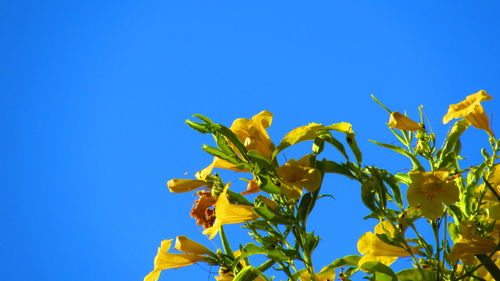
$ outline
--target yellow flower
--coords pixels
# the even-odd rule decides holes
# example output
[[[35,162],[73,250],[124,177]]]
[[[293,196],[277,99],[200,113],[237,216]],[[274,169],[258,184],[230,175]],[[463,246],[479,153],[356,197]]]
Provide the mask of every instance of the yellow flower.
[[[460,227],[461,233],[459,237],[452,248],[450,254],[450,260],[456,263],[459,259],[465,264],[470,265],[474,263],[475,259],[475,255],[480,254],[488,254],[492,252],[496,246],[496,244],[494,240],[486,237],[482,237],[474,233],[476,226],[474,222],[468,221],[460,221]]]
[[[398,112],[392,112],[390,116],[390,119],[388,125],[392,128],[409,131],[416,131],[421,129],[421,125]]]
[[[209,249],[202,245],[190,239],[185,236],[177,236],[176,239],[175,247],[174,248],[178,250],[187,254],[204,255],[210,255],[213,253]]]
[[[154,270],[144,278],[144,281],[157,281],[162,270],[187,266],[199,262],[208,262],[209,258],[205,255],[210,255],[213,253],[202,245],[189,239],[184,236],[179,236],[177,239],[175,249],[182,251],[185,251],[184,254],[168,253],[172,243],[172,239],[162,241],[161,246],[158,250],[158,252],[154,260]]]
[[[229,186],[228,184],[224,190],[219,196],[215,205],[215,221],[213,226],[204,230],[202,234],[210,235],[210,239],[214,238],[219,231],[222,225],[227,224],[244,223],[258,218],[258,216],[252,212],[253,206],[233,204],[228,201],[227,196],[227,190]]]
[[[170,191],[171,192],[175,193],[179,193],[188,192],[199,188],[207,184],[206,182],[202,180],[188,179],[172,179],[166,183]]]
[[[274,146],[266,130],[271,126],[273,114],[268,111],[263,111],[252,117],[252,119],[240,118],[235,120],[230,128],[233,133],[241,140],[248,151],[254,150],[264,157],[270,159],[274,150]],[[247,172],[244,170],[239,169],[237,165],[222,159],[215,157],[213,161],[208,167],[197,173],[197,177],[200,179],[204,179],[207,175],[211,173],[213,168],[219,168],[232,170],[240,172]]]
[[[458,188],[453,180],[448,180],[449,172],[445,171],[434,171],[432,172],[411,172],[410,175],[411,183],[409,186],[407,193],[407,197],[410,207],[419,208],[422,213],[422,215],[428,219],[438,219],[443,213],[444,209],[443,204],[450,205],[457,201],[459,198],[459,192]]]
[[[302,188],[306,188],[310,192],[317,190],[321,186],[322,177],[321,173],[318,169],[311,167],[309,154],[296,161],[292,158],[286,163],[278,168],[277,172],[282,182],[282,192],[288,197],[292,199],[298,199],[302,194]]]
[[[489,216],[491,219],[500,220],[500,202],[487,185],[483,183],[480,187],[481,190],[486,190],[483,199],[486,203],[484,206],[489,209]],[[496,164],[491,171],[488,177],[487,181],[491,187],[495,190],[497,194],[500,194],[500,164]]]
[[[374,233],[368,232],[361,236],[357,244],[358,251],[364,256],[358,261],[358,266],[362,266],[365,262],[372,261],[378,261],[386,265],[389,265],[396,261],[398,257],[406,257],[411,255],[407,251],[400,247],[388,244],[379,238],[376,234],[385,234],[390,237],[394,235],[395,228],[389,221],[383,221],[375,226]],[[412,252],[417,253],[418,249],[411,246]]]
[[[488,118],[485,111],[481,104],[482,101],[492,100],[492,97],[483,90],[480,91],[468,96],[467,96],[465,100],[459,103],[450,105],[447,114],[443,118],[443,122],[444,124],[448,123],[451,119],[458,118],[464,118],[476,128],[486,130],[490,135],[494,135],[490,127]]]

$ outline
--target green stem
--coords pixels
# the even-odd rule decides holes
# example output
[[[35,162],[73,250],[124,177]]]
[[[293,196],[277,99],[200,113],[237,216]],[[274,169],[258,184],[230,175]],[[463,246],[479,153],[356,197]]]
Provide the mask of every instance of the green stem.
[[[223,247],[225,254],[226,254],[232,258],[234,258],[234,255],[227,238],[225,234],[224,228],[225,227],[221,226],[219,233]]]
[[[484,254],[476,255],[476,256],[480,261],[481,263],[488,271],[495,280],[498,281],[500,280],[500,271],[494,262],[488,256]]]
[[[277,262],[273,261],[275,260],[269,260],[267,261],[262,264],[257,268],[260,272],[264,272],[265,271]]]
[[[438,281],[441,280],[440,275],[441,272],[440,255],[439,230],[440,224],[437,220],[433,220],[432,223],[433,234],[434,234],[436,248],[435,259],[437,262],[437,267],[436,271],[437,279]]]
[[[393,112],[390,110],[384,105],[372,94],[371,93],[371,98],[384,109],[390,114]]]

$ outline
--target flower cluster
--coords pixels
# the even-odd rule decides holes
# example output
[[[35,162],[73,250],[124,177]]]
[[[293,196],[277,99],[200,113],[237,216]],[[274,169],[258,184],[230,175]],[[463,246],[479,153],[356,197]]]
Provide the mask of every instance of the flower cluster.
[[[194,115],[202,121],[186,121],[191,128],[214,137],[216,146],[203,145],[202,149],[213,156],[213,160],[190,179],[172,179],[166,184],[171,193],[193,192],[197,196],[190,213],[208,239],[221,238],[222,248],[214,251],[183,236],[177,236],[174,248],[181,253],[169,253],[172,240],[163,240],[154,261],[154,270],[145,277],[144,281],[156,281],[163,270],[191,265],[198,262],[218,266],[220,274],[214,278],[219,281],[244,280],[273,280],[277,272],[290,280],[314,281],[349,280],[355,274],[369,275],[368,280],[498,280],[500,273],[500,201],[500,164],[495,163],[500,143],[495,137],[482,103],[493,98],[482,90],[456,104],[452,104],[443,119],[444,124],[456,119],[441,147],[436,147],[436,135],[426,129],[422,107],[419,108],[420,123],[399,112],[393,112],[373,97],[389,114],[388,126],[401,145],[372,142],[406,157],[412,164],[412,169],[394,174],[380,167],[363,165],[362,153],[359,148],[351,124],[343,122],[326,125],[312,123],[293,129],[275,144],[266,130],[272,125],[273,113],[263,111],[249,119],[236,119],[229,128],[217,123],[202,115]],[[360,198],[369,212],[365,218],[378,221],[373,232],[367,232],[360,237],[357,244],[358,254],[337,258],[317,272],[311,256],[321,240],[308,226],[307,221],[318,199],[329,195],[331,189],[323,187],[323,179],[330,173],[340,174],[360,183]],[[484,161],[464,169],[459,166],[461,158],[461,135],[471,126],[486,131],[492,151],[482,150]],[[232,251],[224,226],[230,224],[242,224],[254,242],[241,245],[238,251]],[[298,158],[280,162],[279,154],[289,147],[305,141],[312,141],[312,151]],[[239,190],[223,179],[224,171],[239,172],[247,188]],[[395,272],[389,267],[400,258],[413,261],[410,268]],[[337,161],[318,157],[327,147],[338,151],[343,158]],[[264,263],[255,265],[254,255],[265,255]],[[433,235],[429,238],[421,225],[428,226]]]

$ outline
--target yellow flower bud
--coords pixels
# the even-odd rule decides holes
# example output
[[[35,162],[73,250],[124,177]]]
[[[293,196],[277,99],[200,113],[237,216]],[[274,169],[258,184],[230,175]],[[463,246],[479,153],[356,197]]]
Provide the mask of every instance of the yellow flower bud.
[[[173,179],[169,181],[168,181],[167,185],[170,191],[171,192],[175,193],[179,193],[188,192],[196,189],[201,187],[202,186],[206,185],[206,182],[202,180],[186,179]]]
[[[388,125],[393,128],[402,130],[411,131],[417,131],[421,129],[421,125],[398,112],[392,112],[390,116],[390,119]]]
[[[198,243],[190,239],[185,236],[177,236],[175,246],[174,248],[178,250],[187,254],[205,255],[209,255],[213,253],[207,248],[201,244]]]

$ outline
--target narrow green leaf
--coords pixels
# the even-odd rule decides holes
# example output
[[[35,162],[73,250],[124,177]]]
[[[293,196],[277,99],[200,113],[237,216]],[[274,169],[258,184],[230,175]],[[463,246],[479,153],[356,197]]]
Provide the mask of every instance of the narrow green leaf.
[[[383,147],[388,148],[409,158],[411,161],[413,165],[413,169],[419,171],[424,171],[424,168],[416,157],[416,156],[412,154],[406,150],[401,147],[394,145],[381,143],[373,140],[370,140],[371,142]]]
[[[433,274],[427,270],[422,270],[422,273],[421,273],[419,269],[415,268],[409,268],[411,269],[406,269],[398,272],[396,275],[399,281],[420,281],[435,280],[435,278],[433,278]],[[423,272],[424,276],[422,276]]]
[[[206,134],[204,133],[209,133],[212,131],[210,126],[209,125],[196,122],[190,120],[186,120],[185,123],[191,128],[201,133]]]
[[[360,165],[362,162],[362,154],[356,141],[354,132],[346,135],[346,140],[351,149],[353,153],[354,154],[359,166],[362,166]]]
[[[252,281],[254,280],[262,274],[258,269],[252,266],[247,266],[241,270],[234,278],[233,281]]]
[[[207,145],[203,145],[202,148],[203,150],[212,155],[219,158],[230,162],[234,164],[240,164],[242,161],[239,159],[235,157],[228,155],[219,149]]]
[[[334,269],[336,268],[348,266],[357,266],[359,259],[360,261],[361,256],[357,255],[349,255],[335,260],[327,267],[330,268]]]
[[[311,123],[310,124],[296,128],[291,131],[287,133],[273,153],[273,158],[280,152],[286,148],[292,145],[305,141],[310,140],[314,140],[317,136],[318,131],[324,128],[323,124]]]
[[[438,163],[438,169],[440,168],[447,167],[451,161],[453,161],[455,157],[459,155],[460,149],[459,139],[465,130],[469,127],[470,123],[466,119],[462,119],[456,122],[455,122],[450,131],[445,141],[440,153],[440,160]],[[451,153],[455,153],[453,157],[449,157],[453,154]]]
[[[316,161],[317,167],[317,168],[321,170],[324,173],[335,173],[340,174],[352,179],[356,179],[355,175],[352,173],[349,167],[346,163],[339,164],[333,161],[326,160]]]
[[[375,280],[378,281],[397,281],[397,277],[393,270],[387,266],[377,261],[370,261],[363,263],[360,268],[371,273],[375,276]]]

